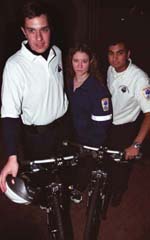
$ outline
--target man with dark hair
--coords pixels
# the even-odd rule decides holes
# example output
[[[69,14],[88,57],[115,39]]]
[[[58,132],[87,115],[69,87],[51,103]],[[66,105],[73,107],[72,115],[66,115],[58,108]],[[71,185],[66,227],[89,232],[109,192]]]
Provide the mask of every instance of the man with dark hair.
[[[49,157],[53,154],[61,143],[64,137],[64,121],[68,106],[68,101],[64,89],[63,74],[61,50],[56,46],[51,44],[51,28],[47,5],[41,1],[29,1],[24,5],[22,14],[23,18],[21,29],[26,39],[22,44],[21,49],[18,51],[8,59],[5,65],[3,74],[2,93],[2,104],[1,113],[4,138],[8,160],[0,174],[0,187],[3,193],[6,191],[6,178],[8,174],[12,175],[14,178],[17,175],[19,166],[18,161],[18,145],[22,144],[23,147],[25,159],[43,159]]]
[[[132,159],[139,154],[140,148],[148,132],[150,124],[150,88],[149,79],[146,73],[140,69],[140,68],[133,64],[130,58],[130,50],[124,41],[113,41],[108,47],[108,60],[110,65],[108,69],[107,76],[107,84],[109,89],[112,96],[113,112],[113,123],[111,132],[110,137],[110,147],[118,150],[125,151],[125,156],[126,160]],[[112,202],[116,205],[121,201],[122,194],[127,188],[127,184],[131,168],[131,164],[124,167],[118,166],[115,173],[114,186],[114,196]],[[141,112],[143,112],[143,118],[140,122]]]
[[[8,59],[4,68],[2,90],[2,105],[1,112],[3,127],[4,137],[6,148],[6,153],[8,157],[8,161],[0,175],[0,186],[3,192],[6,190],[5,181],[7,175],[11,174],[16,177],[18,171],[17,150],[20,120],[23,123],[24,143],[25,154],[31,158],[44,158],[53,152],[62,138],[61,131],[64,116],[67,110],[68,102],[63,87],[63,77],[61,53],[60,49],[54,45],[51,47],[51,30],[48,19],[47,6],[41,2],[35,1],[28,1],[24,7],[24,24],[20,27],[27,40],[23,41],[22,44],[21,49]]]
[[[42,1],[42,5],[40,1],[36,1],[36,5],[34,1],[27,1],[22,10],[21,11],[20,17],[21,25],[22,26],[24,26],[25,22],[25,18],[27,17],[27,18],[31,19],[35,17],[39,16],[43,14],[47,16],[48,26],[49,24],[50,29],[52,28],[52,24],[50,16],[50,10],[48,4],[47,4],[43,2]]]

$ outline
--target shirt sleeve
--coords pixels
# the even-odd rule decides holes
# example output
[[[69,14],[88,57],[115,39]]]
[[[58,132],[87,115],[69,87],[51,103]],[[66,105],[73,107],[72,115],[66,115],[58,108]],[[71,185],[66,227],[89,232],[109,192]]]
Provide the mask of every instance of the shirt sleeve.
[[[21,76],[19,67],[15,64],[10,63],[6,63],[6,65],[4,69],[3,76],[2,86],[1,95],[2,103],[1,112],[1,116],[3,117],[18,118],[21,113],[21,107],[23,87],[22,88],[23,82],[23,80]]]
[[[106,140],[108,135],[108,131],[111,125],[112,119],[112,107],[111,98],[109,93],[106,88],[103,87],[102,91],[99,92],[99,94],[93,95],[93,102],[91,116],[90,122],[90,126],[88,132],[88,137],[87,141],[92,144],[89,144],[96,147],[98,147],[104,144]]]
[[[8,157],[12,155],[17,155],[17,151],[20,135],[20,119],[18,118],[2,118],[2,130],[4,145],[7,158]]]
[[[137,79],[135,87],[135,96],[138,102],[143,113],[145,113],[150,112],[150,88],[149,79],[147,75],[146,74],[142,74],[139,76],[137,76]]]

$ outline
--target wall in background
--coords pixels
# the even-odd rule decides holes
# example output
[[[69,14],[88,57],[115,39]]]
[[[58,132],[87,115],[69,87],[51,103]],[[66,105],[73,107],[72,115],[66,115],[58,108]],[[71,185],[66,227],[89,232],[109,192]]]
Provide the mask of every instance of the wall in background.
[[[137,1],[126,1],[125,6],[120,6],[119,0],[110,1],[106,0],[40,0],[43,1],[48,1],[51,7],[53,18],[55,33],[53,36],[55,43],[63,50],[64,56],[68,53],[68,48],[78,41],[87,42],[96,52],[100,59],[101,66],[105,73],[107,66],[106,50],[107,40],[113,36],[118,34],[123,33],[125,37],[131,41],[132,53],[132,57],[135,63],[142,67],[147,72],[150,74],[149,62],[150,42],[150,32],[148,28],[150,20],[150,12],[145,4],[145,0]],[[0,10],[0,79],[6,59],[20,47],[20,43],[23,37],[19,28],[19,23],[17,19],[18,13],[18,9],[23,5],[23,0],[2,0]]]

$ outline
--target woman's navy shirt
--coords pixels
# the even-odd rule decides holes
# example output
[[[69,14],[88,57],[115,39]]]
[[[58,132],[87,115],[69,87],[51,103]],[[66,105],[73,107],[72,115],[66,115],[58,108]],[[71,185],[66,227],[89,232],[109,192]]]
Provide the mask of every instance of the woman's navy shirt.
[[[74,140],[81,144],[97,147],[104,144],[107,136],[108,136],[108,131],[111,124],[112,118],[112,109],[111,98],[107,88],[104,86],[93,77],[88,77],[84,83],[80,87],[73,91],[73,81],[71,81],[67,89],[69,101],[70,105],[69,106],[74,129]]]

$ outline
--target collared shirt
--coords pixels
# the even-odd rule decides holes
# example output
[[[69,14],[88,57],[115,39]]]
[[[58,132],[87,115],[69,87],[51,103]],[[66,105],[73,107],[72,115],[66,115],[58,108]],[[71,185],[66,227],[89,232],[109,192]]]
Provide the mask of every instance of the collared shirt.
[[[70,105],[70,109],[73,121],[75,132],[75,137],[78,142],[84,144],[92,146],[97,147],[104,143],[106,139],[108,129],[110,125],[112,117],[112,110],[110,97],[109,93],[106,88],[99,83],[95,78],[89,76],[85,81],[80,87],[73,91],[73,80],[68,88],[68,94]]]
[[[21,115],[22,120],[24,124],[29,125],[45,125],[50,123],[62,116],[67,111],[68,103],[67,98],[64,92],[63,73],[61,54],[59,47],[53,46],[50,50],[49,55],[47,61],[40,55],[35,55],[28,50],[25,45],[27,41],[24,41],[20,50],[8,59],[5,66],[3,75],[2,92],[2,103],[1,114],[2,118],[17,118]]]
[[[117,125],[122,124],[123,124],[135,121],[139,115],[141,111],[144,113],[150,112],[150,90],[149,79],[146,73],[136,66],[137,65],[132,64],[131,60],[130,58],[130,62],[126,70],[122,72],[116,72],[114,68],[111,66],[109,66],[107,74],[107,81],[108,87],[112,96],[113,112],[113,124]]]

